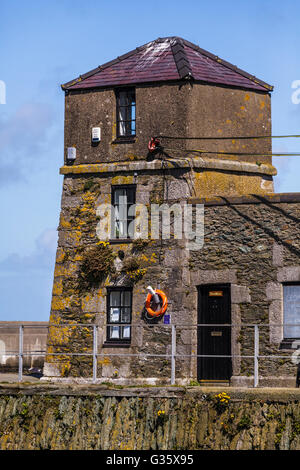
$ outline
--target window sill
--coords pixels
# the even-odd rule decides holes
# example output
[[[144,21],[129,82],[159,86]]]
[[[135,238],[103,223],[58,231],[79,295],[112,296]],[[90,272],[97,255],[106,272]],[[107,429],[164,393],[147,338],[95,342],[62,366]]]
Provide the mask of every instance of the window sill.
[[[130,342],[123,342],[125,343],[119,342],[113,342],[105,341],[102,346],[104,348],[128,348],[132,345],[131,344]]]
[[[113,142],[112,140],[112,144],[122,144],[135,143],[136,139],[136,136],[125,136],[123,137],[117,137]]]

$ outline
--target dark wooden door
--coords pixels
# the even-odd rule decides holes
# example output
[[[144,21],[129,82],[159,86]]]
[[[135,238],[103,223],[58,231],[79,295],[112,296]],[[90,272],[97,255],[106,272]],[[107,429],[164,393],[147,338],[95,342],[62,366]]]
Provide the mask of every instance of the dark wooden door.
[[[207,324],[213,326],[198,326],[198,355],[218,356],[227,355],[231,355],[231,326],[214,326],[214,324],[231,324],[231,312],[230,287],[225,285],[207,285],[198,288],[198,324]],[[204,358],[198,357],[197,365],[197,369],[198,380],[229,380],[232,373],[232,363],[231,358],[221,357],[212,357]]]

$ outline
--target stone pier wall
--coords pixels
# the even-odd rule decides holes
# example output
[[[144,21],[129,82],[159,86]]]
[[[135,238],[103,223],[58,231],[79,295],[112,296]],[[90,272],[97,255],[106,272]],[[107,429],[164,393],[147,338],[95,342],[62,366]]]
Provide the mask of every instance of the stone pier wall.
[[[33,386],[0,385],[0,450],[7,450],[160,450],[276,450],[300,450],[300,391],[296,389],[262,389],[258,390],[207,388],[197,387],[180,388],[172,387],[166,388],[110,389],[103,387],[57,387],[45,384]]]

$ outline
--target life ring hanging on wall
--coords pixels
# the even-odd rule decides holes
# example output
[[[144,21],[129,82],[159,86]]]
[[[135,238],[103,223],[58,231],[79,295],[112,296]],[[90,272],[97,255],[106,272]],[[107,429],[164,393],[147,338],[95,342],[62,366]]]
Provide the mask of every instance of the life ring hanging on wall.
[[[166,294],[162,291],[158,289],[155,289],[154,293],[159,296],[160,300],[160,304],[155,304],[160,306],[161,307],[156,310],[152,309],[153,304],[152,299],[153,295],[149,292],[147,295],[145,303],[145,308],[148,313],[151,317],[156,317],[161,316],[166,312],[168,304],[168,300]]]
[[[160,147],[160,140],[156,137],[151,137],[150,141],[148,143],[148,148],[149,152],[154,152],[156,150]]]

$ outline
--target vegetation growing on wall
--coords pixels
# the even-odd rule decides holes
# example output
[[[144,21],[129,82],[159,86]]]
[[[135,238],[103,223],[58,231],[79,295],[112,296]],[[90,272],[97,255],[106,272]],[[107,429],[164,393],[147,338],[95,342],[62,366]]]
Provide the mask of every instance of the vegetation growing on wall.
[[[299,419],[299,393],[283,392],[267,393],[256,391],[232,392],[232,398],[220,412],[215,407],[215,396],[206,389],[203,395],[203,388],[180,391],[168,397],[168,389],[162,389],[164,397],[157,395],[157,388],[152,393],[151,388],[130,389],[130,397],[120,388],[119,392],[115,387],[112,394],[102,383],[98,390],[66,388],[59,390],[45,384],[41,388],[29,384],[14,388],[2,386],[0,397],[0,450],[90,450],[94,449],[111,450],[139,450],[143,449],[172,450],[198,449],[217,450],[300,450]]]
[[[131,256],[126,258],[123,264],[122,268],[122,272],[124,272],[132,282],[136,282],[142,279],[147,270],[143,265],[143,261],[140,257],[136,256]]]
[[[83,259],[79,275],[79,284],[81,288],[95,287],[105,280],[105,279],[109,274],[113,274],[115,271],[114,262],[116,255],[113,251],[108,242],[99,241],[95,246],[88,248],[83,256]]]

